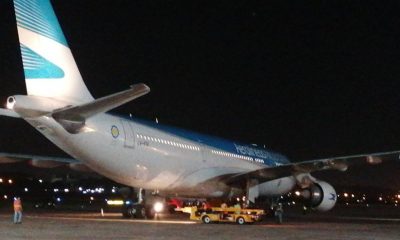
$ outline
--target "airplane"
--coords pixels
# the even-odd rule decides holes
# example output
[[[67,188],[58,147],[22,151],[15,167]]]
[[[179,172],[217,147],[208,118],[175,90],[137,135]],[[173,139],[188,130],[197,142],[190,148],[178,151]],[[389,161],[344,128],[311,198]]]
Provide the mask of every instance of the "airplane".
[[[344,171],[350,166],[360,164],[378,164],[384,161],[398,160],[400,151],[396,151],[321,159],[299,162],[291,162],[283,155],[257,146],[206,135],[128,116],[121,116],[108,112],[115,108],[149,93],[150,89],[146,84],[138,83],[123,91],[96,99],[91,95],[82,78],[51,4],[49,0],[14,0],[14,5],[27,94],[7,97],[6,108],[0,108],[0,116],[23,119],[72,158],[59,158],[24,154],[0,153],[0,164],[18,161],[30,161],[33,166],[45,168],[52,168],[63,165],[78,171],[93,171],[117,182],[138,189],[147,189],[141,197],[149,200],[154,192],[163,197],[173,196],[226,199],[244,195],[249,202],[254,203],[258,197],[275,197],[288,193],[296,187],[300,188],[306,205],[318,211],[327,211],[333,208],[337,199],[336,191],[329,183],[312,177],[311,172],[334,169]],[[143,216],[149,213],[153,202],[145,200],[140,204],[127,210],[131,215],[139,211]]]

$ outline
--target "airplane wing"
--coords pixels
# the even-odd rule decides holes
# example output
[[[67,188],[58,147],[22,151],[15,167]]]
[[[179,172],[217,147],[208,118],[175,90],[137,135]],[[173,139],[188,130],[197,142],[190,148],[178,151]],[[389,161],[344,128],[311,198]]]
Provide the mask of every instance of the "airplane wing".
[[[5,153],[3,151],[0,155],[0,164],[12,163],[23,162],[27,162],[31,165],[35,167],[44,168],[53,168],[62,166],[66,166],[72,169],[72,170],[86,172],[91,172],[92,170],[80,161],[73,158],[65,158],[57,157],[43,156],[23,154]]]
[[[8,109],[6,109],[0,108],[0,116],[4,116],[16,118],[20,118],[20,116],[15,112]]]
[[[299,162],[272,167],[268,167],[249,172],[241,173],[226,178],[225,183],[232,184],[239,183],[251,179],[255,179],[260,183],[284,177],[311,173],[316,171],[329,170],[335,170],[346,171],[349,166],[367,164],[372,165],[379,164],[385,161],[400,161],[400,151],[394,151],[390,152],[386,152],[369,154],[364,154],[347,156],[330,158],[321,159]]]

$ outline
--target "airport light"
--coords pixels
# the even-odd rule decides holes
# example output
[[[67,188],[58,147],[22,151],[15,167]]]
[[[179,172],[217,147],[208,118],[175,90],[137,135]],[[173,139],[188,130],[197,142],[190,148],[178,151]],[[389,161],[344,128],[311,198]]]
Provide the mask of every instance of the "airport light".
[[[123,200],[108,200],[107,203],[109,205],[119,206],[124,204]]]
[[[164,206],[161,202],[156,202],[153,207],[155,212],[158,213],[159,213],[163,210]]]

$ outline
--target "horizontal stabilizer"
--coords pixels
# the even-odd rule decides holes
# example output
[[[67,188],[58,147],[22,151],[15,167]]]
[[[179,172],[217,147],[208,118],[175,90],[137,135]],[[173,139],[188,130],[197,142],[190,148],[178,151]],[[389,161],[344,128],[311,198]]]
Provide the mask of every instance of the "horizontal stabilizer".
[[[107,96],[100,98],[88,103],[76,106],[71,106],[57,110],[52,113],[53,118],[59,122],[68,132],[73,133],[77,133],[84,126],[86,119],[87,119],[99,113],[107,112],[108,111],[146,94],[151,90],[146,84],[138,84],[132,85],[130,89]]]
[[[16,118],[20,118],[20,116],[15,112],[11,110],[0,108],[0,116],[4,116]]]

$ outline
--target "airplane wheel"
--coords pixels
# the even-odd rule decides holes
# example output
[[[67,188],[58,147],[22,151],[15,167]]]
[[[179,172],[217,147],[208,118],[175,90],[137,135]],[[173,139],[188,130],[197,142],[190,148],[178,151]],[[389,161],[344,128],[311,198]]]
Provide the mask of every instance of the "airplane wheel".
[[[240,218],[237,218],[236,222],[240,225],[246,224],[245,223],[245,219],[242,217],[238,217]]]
[[[132,218],[135,214],[136,210],[132,207],[129,207],[125,209],[123,213],[122,213],[124,218]]]
[[[211,223],[211,220],[209,216],[206,215],[202,217],[202,219],[203,223],[207,224]]]
[[[122,214],[124,218],[130,218],[131,216],[129,212],[129,209],[127,209],[123,211]]]
[[[152,206],[149,206],[145,208],[145,210],[146,218],[151,219],[153,219],[155,216],[155,211],[154,211]]]
[[[136,210],[135,216],[137,217],[135,218],[139,218],[141,219],[146,217],[146,209],[144,207],[140,206],[138,206]]]

